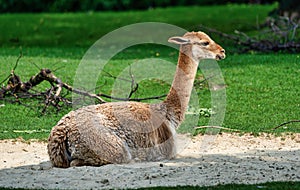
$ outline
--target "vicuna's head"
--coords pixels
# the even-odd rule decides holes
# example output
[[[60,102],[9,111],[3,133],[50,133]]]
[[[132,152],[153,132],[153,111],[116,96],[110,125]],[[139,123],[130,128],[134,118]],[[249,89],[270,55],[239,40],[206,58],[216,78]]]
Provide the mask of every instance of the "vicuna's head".
[[[196,60],[207,59],[213,59],[217,60],[224,59],[225,57],[225,50],[219,45],[212,40],[208,35],[203,32],[187,32],[184,36],[180,37],[177,36],[169,38],[169,42],[181,45],[181,51],[191,56],[192,56],[192,58]]]

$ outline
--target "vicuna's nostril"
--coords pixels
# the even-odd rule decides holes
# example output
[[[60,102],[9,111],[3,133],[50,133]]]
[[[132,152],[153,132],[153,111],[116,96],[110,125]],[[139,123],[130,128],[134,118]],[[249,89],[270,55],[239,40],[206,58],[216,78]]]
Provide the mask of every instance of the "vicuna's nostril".
[[[222,48],[221,53],[225,53],[225,50],[223,49]]]

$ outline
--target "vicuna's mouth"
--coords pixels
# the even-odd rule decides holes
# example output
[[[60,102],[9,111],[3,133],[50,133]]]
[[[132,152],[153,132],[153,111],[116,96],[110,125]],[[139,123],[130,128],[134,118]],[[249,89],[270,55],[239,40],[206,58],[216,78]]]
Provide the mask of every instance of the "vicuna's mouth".
[[[216,60],[220,60],[225,58],[225,55],[223,55],[217,54],[216,56]]]

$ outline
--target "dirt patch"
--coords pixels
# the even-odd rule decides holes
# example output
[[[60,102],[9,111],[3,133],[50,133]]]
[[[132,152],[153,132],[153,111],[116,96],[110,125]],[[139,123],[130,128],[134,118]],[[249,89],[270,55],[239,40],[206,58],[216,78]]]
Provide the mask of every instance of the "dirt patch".
[[[300,134],[285,135],[280,137],[264,134],[258,137],[255,137],[249,134],[241,135],[224,133],[221,135],[212,136],[208,135],[201,135],[191,138],[185,135],[178,135],[178,155],[176,159],[158,162],[140,163],[134,163],[122,165],[108,165],[100,167],[80,167],[64,169],[52,168],[47,154],[46,143],[31,141],[30,143],[17,140],[6,140],[0,141],[0,187],[29,188],[58,189],[71,189],[132,188],[158,186],[197,185],[206,186],[211,185],[235,183],[242,183],[246,184],[261,183],[271,181],[300,181]]]

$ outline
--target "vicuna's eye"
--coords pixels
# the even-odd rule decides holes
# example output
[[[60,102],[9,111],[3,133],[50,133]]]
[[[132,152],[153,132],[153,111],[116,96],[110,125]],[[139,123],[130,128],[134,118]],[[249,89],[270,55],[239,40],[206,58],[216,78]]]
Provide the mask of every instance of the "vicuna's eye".
[[[202,42],[201,45],[205,46],[209,45],[209,42],[207,40],[206,42]]]

